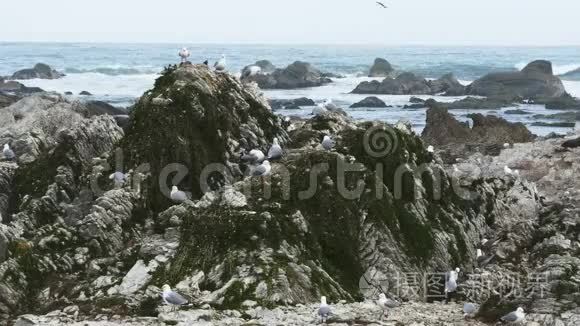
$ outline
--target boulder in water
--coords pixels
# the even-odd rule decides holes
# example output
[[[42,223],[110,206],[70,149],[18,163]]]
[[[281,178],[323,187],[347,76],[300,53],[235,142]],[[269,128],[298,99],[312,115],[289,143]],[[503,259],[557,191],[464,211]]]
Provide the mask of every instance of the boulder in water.
[[[305,62],[297,61],[282,69],[277,69],[269,74],[259,74],[245,78],[244,81],[255,81],[261,89],[290,89],[312,87],[321,86],[332,82],[331,78],[324,77],[324,74],[310,64]]]
[[[358,108],[362,107],[371,108],[383,108],[387,107],[386,103],[377,97],[373,96],[364,99],[350,106],[352,108]]]
[[[376,58],[372,67],[370,68],[369,77],[387,77],[392,75],[394,71],[394,69],[391,65],[386,59],[380,58]]]
[[[14,73],[11,77],[11,79],[17,79],[21,80],[32,79],[57,79],[61,78],[65,76],[65,74],[59,72],[53,69],[49,66],[42,63],[37,63],[33,68],[20,70]]]
[[[563,96],[566,92],[563,84],[559,78],[553,75],[551,62],[543,60],[539,60],[530,63],[523,69],[518,72],[505,72],[491,73],[475,81],[467,87],[467,92],[472,95],[487,96],[505,96],[513,98],[518,97],[525,99],[532,99],[538,97],[544,97],[551,98]]]

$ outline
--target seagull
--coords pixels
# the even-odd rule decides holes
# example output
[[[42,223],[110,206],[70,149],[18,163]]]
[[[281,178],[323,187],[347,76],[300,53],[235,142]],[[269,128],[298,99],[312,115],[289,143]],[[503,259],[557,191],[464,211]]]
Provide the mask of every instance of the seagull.
[[[334,146],[334,141],[327,135],[325,135],[322,141],[322,145],[325,150],[331,150]]]
[[[459,268],[454,269],[456,270],[451,271],[446,274],[445,291],[446,297],[446,301],[447,303],[449,298],[448,295],[450,293],[452,293],[456,291],[457,287],[457,281],[460,270]]]
[[[279,146],[278,138],[274,138],[273,141],[273,143],[268,152],[268,160],[276,160],[282,158],[283,154],[283,151],[280,145]]]
[[[519,176],[519,171],[517,170],[513,170],[508,167],[509,166],[504,166],[504,173],[507,175],[512,175]]]
[[[384,315],[388,316],[388,309],[391,308],[395,308],[399,306],[399,303],[393,300],[387,298],[385,294],[384,293],[380,293],[379,295],[379,299],[377,301],[377,305],[382,309],[383,313],[382,317],[381,315],[381,320]]]
[[[162,288],[163,291],[162,296],[163,300],[165,304],[172,305],[173,307],[180,306],[188,305],[189,304],[188,300],[179,294],[171,290],[171,288],[169,285],[165,284]]]
[[[525,314],[523,308],[519,307],[517,310],[510,313],[500,318],[501,321],[505,323],[514,324],[521,323],[525,318]]]
[[[431,145],[429,145],[427,149],[428,152],[430,153],[434,153],[434,147]]]
[[[504,143],[503,145],[504,149],[506,149],[510,147],[510,144],[508,143]]]
[[[251,174],[253,176],[260,176],[260,177],[269,175],[271,171],[271,166],[269,161],[267,160],[266,160],[261,164],[252,169]]]
[[[225,55],[222,54],[221,59],[217,61],[214,65],[215,70],[218,71],[224,71],[226,67],[226,59]]]
[[[384,8],[388,8],[384,3],[380,2],[377,1],[376,3],[380,6]]]
[[[253,149],[246,155],[242,155],[241,160],[254,164],[262,163],[266,158],[266,157],[262,151],[257,149]]]
[[[326,99],[325,103],[324,104],[325,109],[327,109],[329,111],[333,112],[338,110],[338,106],[337,106],[333,103],[331,99]]]
[[[181,58],[181,63],[185,63],[190,55],[190,51],[185,47],[181,49],[178,54]]]
[[[251,66],[243,70],[242,78],[246,78],[257,75],[258,74],[261,72],[261,67],[254,65]]]
[[[329,111],[325,108],[324,104],[320,103],[313,109],[312,114],[316,116],[319,115],[321,115]]]
[[[478,310],[477,306],[475,304],[466,302],[463,307],[464,317],[465,318],[473,318],[477,312]]]
[[[5,144],[3,150],[3,154],[5,159],[8,160],[12,160],[15,158],[15,154],[8,144]]]
[[[126,179],[126,175],[121,172],[117,171],[109,176],[109,179],[114,180],[115,187],[120,187],[124,184]]]
[[[322,323],[326,323],[327,320],[331,313],[331,310],[329,305],[327,304],[325,295],[321,297],[321,302],[320,306],[318,310],[318,315],[321,317]]]
[[[181,203],[187,200],[188,199],[187,196],[185,192],[179,190],[177,186],[173,186],[171,191],[170,196],[171,200],[177,203]]]

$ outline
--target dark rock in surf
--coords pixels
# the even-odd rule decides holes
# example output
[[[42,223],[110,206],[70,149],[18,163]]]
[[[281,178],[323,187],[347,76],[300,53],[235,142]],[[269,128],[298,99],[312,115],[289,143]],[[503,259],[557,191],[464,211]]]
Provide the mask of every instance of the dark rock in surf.
[[[49,66],[42,63],[37,63],[33,68],[20,70],[14,73],[11,77],[11,79],[17,79],[21,80],[32,79],[57,79],[61,78],[65,76],[65,74],[59,72],[53,69]]]
[[[370,108],[385,108],[387,107],[386,103],[377,97],[372,96],[364,99],[350,106],[350,108],[359,108],[363,107]]]
[[[386,60],[382,58],[376,58],[369,72],[369,77],[387,77],[391,76],[394,72],[394,69],[390,63]]]

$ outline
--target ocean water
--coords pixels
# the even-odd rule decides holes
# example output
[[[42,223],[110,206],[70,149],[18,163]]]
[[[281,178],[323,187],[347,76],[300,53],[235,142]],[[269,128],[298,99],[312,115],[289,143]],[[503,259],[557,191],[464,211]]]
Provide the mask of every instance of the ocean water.
[[[297,60],[309,62],[324,71],[342,74],[346,76],[327,86],[295,90],[281,90],[263,91],[267,97],[275,99],[288,99],[305,96],[317,101],[330,98],[345,108],[367,96],[348,93],[362,80],[370,80],[365,75],[376,57],[384,57],[399,70],[411,71],[428,78],[437,78],[446,73],[453,72],[463,83],[467,84],[489,72],[521,69],[528,62],[538,59],[546,59],[553,62],[555,74],[562,74],[580,67],[580,47],[426,47],[295,45],[207,45],[175,44],[95,44],[73,43],[0,43],[0,75],[10,75],[17,70],[30,67],[39,62],[47,63],[57,70],[66,72],[67,76],[57,80],[26,80],[24,84],[62,93],[70,91],[76,94],[82,91],[92,92],[91,99],[103,100],[118,106],[129,106],[145,91],[151,88],[163,66],[179,62],[177,51],[186,45],[192,53],[190,60],[194,62],[215,61],[223,54],[227,56],[229,72],[237,74],[245,66],[261,59],[269,60],[278,67],[283,67]],[[377,119],[393,122],[403,118],[410,120],[418,132],[424,127],[425,109],[411,110],[395,107],[383,109],[346,109],[356,119]],[[389,105],[402,106],[408,103],[410,96],[378,96]],[[511,121],[519,121],[529,124],[535,120],[528,116],[502,115],[504,108],[490,113],[501,115]],[[580,81],[564,81],[568,93],[580,98]],[[564,128],[530,127],[536,134],[546,134],[552,131],[564,133],[571,130]],[[279,113],[290,115],[307,116],[312,108]],[[521,108],[537,113],[546,113],[542,105]],[[455,97],[435,97],[440,101],[451,101],[459,99]],[[461,119],[465,119],[466,111],[453,111]],[[433,96],[419,96],[425,98]]]

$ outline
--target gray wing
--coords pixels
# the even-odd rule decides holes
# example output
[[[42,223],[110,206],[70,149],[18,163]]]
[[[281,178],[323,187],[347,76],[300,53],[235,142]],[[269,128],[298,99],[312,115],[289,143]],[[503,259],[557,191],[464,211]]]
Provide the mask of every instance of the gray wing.
[[[273,159],[277,159],[282,157],[283,156],[283,152],[282,148],[278,145],[273,145],[270,149],[268,153],[268,158]]]
[[[169,303],[175,305],[184,305],[188,303],[188,300],[184,298],[184,297],[177,293],[172,291],[167,295],[166,300]]]
[[[511,322],[513,322],[517,320],[518,318],[516,312],[512,312],[502,317],[501,318],[502,321]]]
[[[331,311],[330,307],[329,306],[319,307],[318,314],[321,316],[326,316],[330,315]]]
[[[334,142],[331,140],[327,141],[323,141],[322,144],[324,148],[328,150],[332,149],[333,145],[334,147]]]
[[[446,282],[445,288],[446,288],[448,292],[454,292],[457,288],[457,284],[454,280],[450,279],[450,280]]]
[[[254,176],[261,176],[266,173],[266,167],[262,165],[260,165],[253,169],[252,174]]]
[[[474,304],[470,303],[465,303],[464,306],[463,311],[464,309],[464,313],[470,314],[474,312],[475,312],[476,308]]]
[[[10,149],[11,150],[4,151],[4,154],[5,158],[9,159],[13,159],[15,157],[15,153]]]
[[[175,193],[172,199],[175,201],[180,202],[186,201],[188,199],[186,193],[182,191],[177,191],[179,192]]]
[[[395,308],[401,305],[400,304],[400,303],[394,300],[388,299],[387,300],[385,305],[389,308]]]

